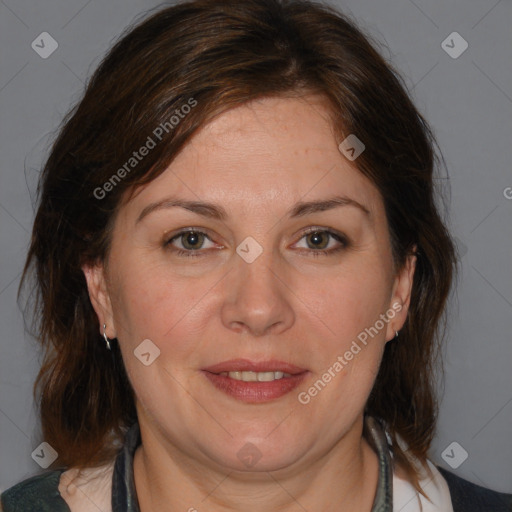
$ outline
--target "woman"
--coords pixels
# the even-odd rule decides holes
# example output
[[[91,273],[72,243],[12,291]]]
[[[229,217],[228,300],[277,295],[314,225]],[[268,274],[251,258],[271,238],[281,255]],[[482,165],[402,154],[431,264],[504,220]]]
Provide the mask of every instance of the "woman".
[[[44,438],[58,455],[53,470],[19,484],[2,494],[3,510],[101,511],[250,510],[392,511],[393,505],[410,495],[407,511],[511,510],[512,496],[487,491],[434,466],[426,457],[435,427],[436,405],[432,384],[438,335],[455,264],[453,244],[436,209],[433,191],[434,138],[395,74],[356,27],[336,11],[308,2],[199,0],[162,10],[121,38],[90,80],[85,96],[67,119],[43,171],[40,200],[24,277],[34,268],[39,292],[40,338],[47,354],[37,381]]]

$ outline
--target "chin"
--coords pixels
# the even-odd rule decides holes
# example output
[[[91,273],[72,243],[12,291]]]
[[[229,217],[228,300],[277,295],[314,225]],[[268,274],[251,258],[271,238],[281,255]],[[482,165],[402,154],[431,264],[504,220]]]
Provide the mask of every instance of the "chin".
[[[291,436],[284,433],[280,436],[276,436],[270,442],[269,437],[243,436],[230,439],[226,445],[213,447],[210,441],[203,452],[219,465],[224,467],[228,470],[245,473],[252,472],[267,472],[276,471],[290,467],[300,458],[300,447],[291,445]]]

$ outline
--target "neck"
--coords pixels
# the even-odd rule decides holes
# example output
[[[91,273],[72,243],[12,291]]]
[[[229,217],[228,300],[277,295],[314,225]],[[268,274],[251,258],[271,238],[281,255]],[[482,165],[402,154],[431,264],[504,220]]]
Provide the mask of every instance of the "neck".
[[[319,454],[313,462],[298,461],[291,467],[274,471],[244,472],[230,469],[213,462],[205,463],[192,457],[170,442],[148,422],[139,420],[140,424],[142,443],[136,451],[134,459],[134,478],[141,512],[156,510],[164,512],[187,511],[232,512],[246,509],[255,512],[288,512],[300,510],[345,511],[371,512],[378,479],[378,461],[377,456],[362,436],[362,416],[345,435],[327,453]]]

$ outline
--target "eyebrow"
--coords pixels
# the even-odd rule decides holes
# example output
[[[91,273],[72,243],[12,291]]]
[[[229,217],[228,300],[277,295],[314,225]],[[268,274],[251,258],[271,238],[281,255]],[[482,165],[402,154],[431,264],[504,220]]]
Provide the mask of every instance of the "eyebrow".
[[[357,208],[369,216],[371,215],[369,209],[357,201],[345,196],[336,196],[329,199],[297,203],[288,213],[291,218],[300,217],[305,215],[329,210],[343,206],[351,206]]]
[[[138,217],[136,223],[138,223],[145,217],[154,211],[176,207],[180,207],[205,217],[223,221],[227,219],[228,215],[225,209],[219,205],[207,202],[199,201],[192,201],[173,198],[168,198],[149,205],[144,208]],[[338,207],[347,206],[355,207],[369,216],[371,215],[369,209],[357,201],[345,196],[336,196],[329,199],[303,202],[298,202],[287,212],[287,216],[291,218],[301,217],[310,214],[330,210]]]

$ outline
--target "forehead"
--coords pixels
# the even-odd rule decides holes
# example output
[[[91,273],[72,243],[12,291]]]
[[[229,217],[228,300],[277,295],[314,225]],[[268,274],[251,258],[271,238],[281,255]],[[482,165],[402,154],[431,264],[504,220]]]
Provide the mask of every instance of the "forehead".
[[[287,207],[296,201],[321,199],[338,194],[348,196],[365,204],[371,211],[382,206],[379,191],[357,168],[340,153],[326,102],[317,95],[298,98],[268,98],[257,100],[225,112],[200,129],[161,175],[138,191],[134,197],[132,207],[139,208],[168,194],[191,200],[206,200],[242,210],[252,210],[259,207],[276,208]]]

